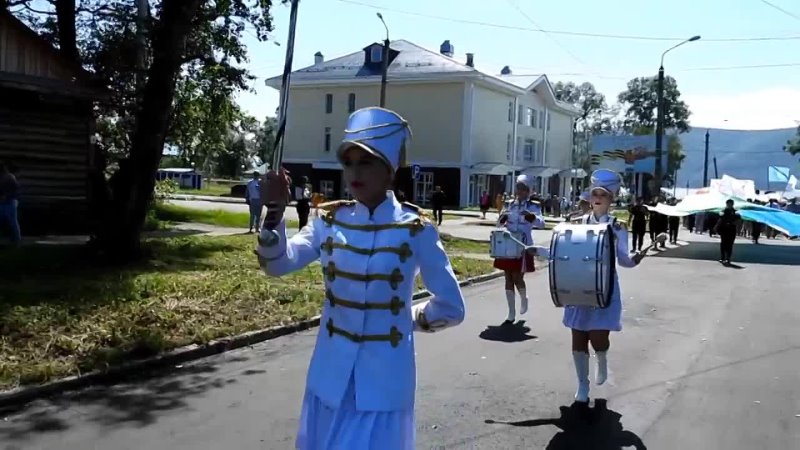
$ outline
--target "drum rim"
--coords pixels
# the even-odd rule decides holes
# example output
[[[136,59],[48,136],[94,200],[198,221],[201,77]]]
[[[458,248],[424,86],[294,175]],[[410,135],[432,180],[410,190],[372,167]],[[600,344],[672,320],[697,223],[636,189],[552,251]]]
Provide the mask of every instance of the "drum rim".
[[[601,261],[606,259],[598,257],[595,262],[596,266],[595,274],[596,296],[597,300],[594,307],[604,309],[611,305],[613,301],[614,292],[616,288],[614,281],[616,273],[616,236],[613,230],[613,225],[616,220],[616,218],[611,222],[600,224],[589,224],[585,223],[577,224],[568,224],[570,227],[575,226],[593,226],[604,225],[600,233],[608,238],[605,239],[599,238],[596,244],[599,247],[604,241],[608,245],[609,267],[607,271],[603,271]],[[551,237],[550,250],[551,260],[548,271],[550,286],[551,298],[556,307],[566,307],[561,300],[557,291],[556,270],[556,249],[558,246],[560,234],[565,229],[558,227],[561,229],[554,229]],[[603,278],[607,279],[607,294],[601,295],[600,283]],[[596,255],[600,255],[598,248],[595,249]]]

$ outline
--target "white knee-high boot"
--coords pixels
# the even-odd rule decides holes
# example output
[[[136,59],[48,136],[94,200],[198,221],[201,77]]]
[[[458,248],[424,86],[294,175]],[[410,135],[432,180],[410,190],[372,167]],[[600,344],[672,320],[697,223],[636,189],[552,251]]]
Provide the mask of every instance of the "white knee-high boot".
[[[580,351],[573,351],[573,356],[578,386],[575,396],[575,401],[585,403],[589,401],[589,353]]]
[[[508,308],[508,315],[506,320],[511,322],[515,321],[516,314],[515,309],[515,293],[513,289],[505,291],[506,295],[506,299]]]
[[[526,288],[518,288],[518,291],[520,295],[521,301],[520,315],[525,315],[528,309],[528,300],[526,292]]]
[[[600,385],[604,384],[607,379],[608,375],[607,351],[596,351],[597,362],[596,373],[596,384]]]

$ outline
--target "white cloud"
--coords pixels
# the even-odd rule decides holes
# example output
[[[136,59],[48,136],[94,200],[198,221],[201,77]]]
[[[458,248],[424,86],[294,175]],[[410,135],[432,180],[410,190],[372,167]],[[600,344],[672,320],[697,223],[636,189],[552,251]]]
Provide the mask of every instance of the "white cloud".
[[[784,88],[775,88],[732,94],[705,94],[683,93],[683,100],[687,102],[692,113],[690,121],[693,127],[705,127],[754,130],[796,127],[800,117],[800,89]]]

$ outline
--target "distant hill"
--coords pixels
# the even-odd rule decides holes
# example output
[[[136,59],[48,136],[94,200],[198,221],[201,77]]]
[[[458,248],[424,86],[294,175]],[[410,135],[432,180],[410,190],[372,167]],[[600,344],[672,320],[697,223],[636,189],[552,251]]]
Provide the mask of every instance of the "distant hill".
[[[741,179],[753,179],[758,189],[767,190],[779,190],[784,187],[773,184],[768,186],[768,165],[789,167],[794,175],[800,178],[800,158],[783,151],[783,147],[788,140],[796,136],[796,128],[764,130],[735,130],[709,129],[710,138],[709,153],[709,179],[714,178],[713,156],[717,157],[718,172],[720,177],[724,174]],[[691,131],[680,136],[686,157],[678,174],[678,185],[684,187],[688,178],[691,187],[700,187],[702,183],[704,151],[705,128],[693,128]]]

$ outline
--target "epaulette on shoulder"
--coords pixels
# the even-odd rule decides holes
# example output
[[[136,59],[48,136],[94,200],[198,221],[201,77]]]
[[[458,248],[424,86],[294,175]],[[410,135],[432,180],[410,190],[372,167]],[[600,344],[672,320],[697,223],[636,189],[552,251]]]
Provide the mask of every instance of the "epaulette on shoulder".
[[[326,211],[334,211],[342,207],[353,206],[357,203],[353,200],[336,200],[320,204],[318,207],[319,208]]]
[[[426,211],[421,207],[415,204],[408,202],[402,202],[402,206],[416,213],[419,217],[425,221],[431,221]]]

